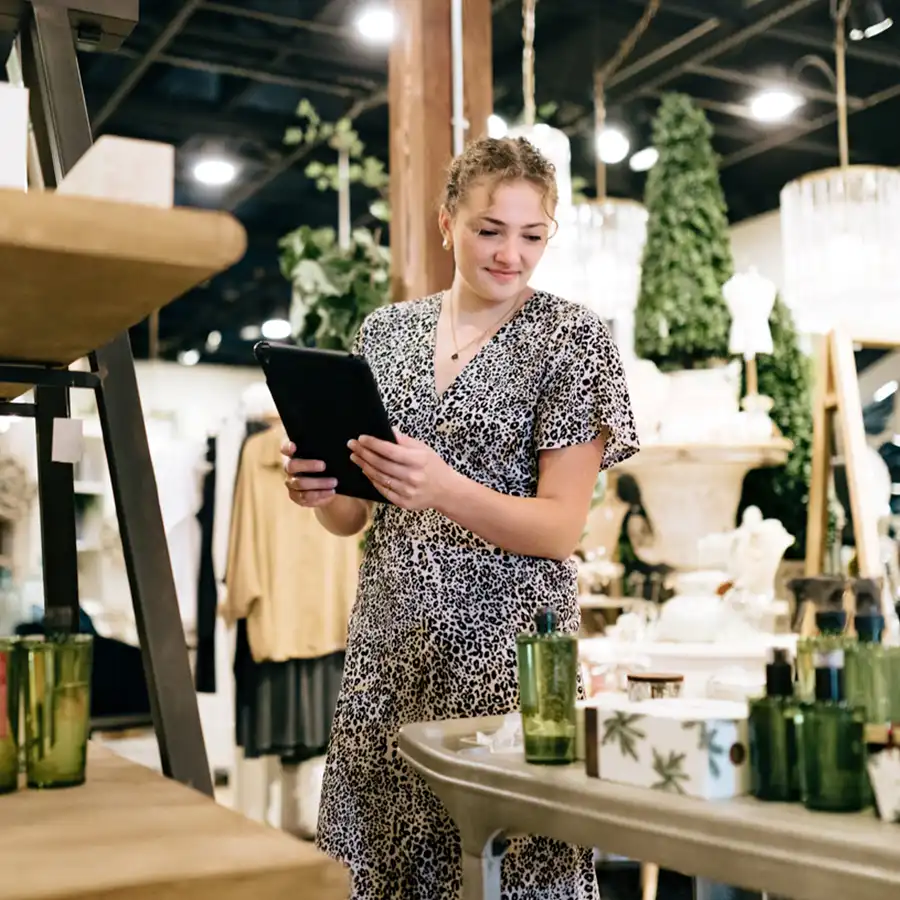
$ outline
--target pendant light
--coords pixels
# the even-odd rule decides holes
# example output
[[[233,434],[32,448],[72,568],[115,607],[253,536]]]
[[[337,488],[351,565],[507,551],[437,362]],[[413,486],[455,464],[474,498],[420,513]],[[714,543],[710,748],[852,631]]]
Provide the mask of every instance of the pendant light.
[[[886,14],[883,6],[880,0],[862,0],[862,2],[852,3],[848,11],[849,36],[851,40],[856,41],[873,38],[887,30],[894,24],[892,18]]]
[[[534,51],[537,0],[523,0],[523,54],[522,58],[523,106],[522,122],[508,129],[508,137],[524,138],[530,142],[554,165],[559,198],[555,217],[557,224],[544,254],[529,281],[536,290],[544,290],[568,298],[573,297],[572,264],[572,220],[573,216],[571,162],[571,145],[568,137],[564,132],[545,123],[536,123],[535,50]]]
[[[851,5],[847,0],[840,0],[834,5],[836,97],[840,167],[812,173],[788,183],[781,191],[780,203],[783,250],[785,301],[793,308],[799,329],[811,333],[822,333],[845,324],[857,332],[877,334],[885,321],[891,321],[900,305],[900,255],[896,250],[896,235],[900,233],[900,171],[890,166],[850,165],[845,61],[847,20]]]

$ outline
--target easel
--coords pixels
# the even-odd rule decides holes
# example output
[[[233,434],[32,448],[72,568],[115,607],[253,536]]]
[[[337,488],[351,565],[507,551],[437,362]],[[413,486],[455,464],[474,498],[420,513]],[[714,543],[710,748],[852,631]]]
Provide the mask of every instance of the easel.
[[[34,417],[36,425],[46,630],[60,632],[78,630],[79,610],[73,464],[54,460],[53,440],[58,421],[69,419],[69,388],[87,388],[95,391],[155,727],[163,773],[212,797],[213,791],[148,443],[127,330],[89,354],[91,372],[68,371],[69,359],[0,358],[0,414]],[[30,93],[30,112],[44,184],[54,189],[93,143],[76,52],[76,42],[116,48],[128,36],[138,19],[138,0],[31,0],[0,0],[0,32],[16,31],[24,82]],[[34,385],[34,404],[8,402]],[[27,348],[29,334],[14,335]],[[55,323],[47,321],[44,330],[51,333]]]
[[[854,339],[843,330],[834,330],[817,340],[813,426],[812,467],[809,499],[806,556],[806,576],[814,576],[824,572],[828,524],[828,495],[836,436],[844,460],[860,577],[880,578],[884,573],[881,566],[877,523],[878,513],[872,506],[872,497],[865,484],[868,451],[866,441],[854,354]]]

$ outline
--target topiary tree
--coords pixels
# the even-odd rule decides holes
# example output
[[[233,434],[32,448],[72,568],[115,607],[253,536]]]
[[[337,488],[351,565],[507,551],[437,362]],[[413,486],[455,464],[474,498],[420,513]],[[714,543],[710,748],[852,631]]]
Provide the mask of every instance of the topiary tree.
[[[662,370],[698,368],[728,357],[730,316],[721,288],[733,273],[726,206],[718,172],[718,159],[711,145],[712,128],[703,111],[683,94],[667,94],[662,100],[653,127],[653,143],[660,156],[648,175],[644,199],[648,214],[647,237],[643,255],[641,286],[635,314],[635,350],[638,356],[653,361]]]
[[[792,441],[794,446],[784,466],[757,469],[748,473],[744,482],[739,516],[748,505],[757,505],[765,517],[777,518],[797,540],[785,555],[789,558],[802,558],[805,552],[807,521],[807,508],[811,468],[813,422],[812,375],[811,359],[801,350],[790,309],[778,298],[769,319],[773,342],[773,354],[757,356],[759,393],[773,398],[773,406],[770,415],[784,436]]]

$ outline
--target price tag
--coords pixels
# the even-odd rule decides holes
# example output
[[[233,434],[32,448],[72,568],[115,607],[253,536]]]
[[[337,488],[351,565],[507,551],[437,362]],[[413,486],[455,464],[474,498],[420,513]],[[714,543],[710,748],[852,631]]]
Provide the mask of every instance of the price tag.
[[[82,460],[84,451],[83,423],[80,419],[56,418],[53,422],[51,457],[53,462],[75,464]]]
[[[900,748],[890,748],[872,756],[868,763],[868,770],[880,817],[886,821],[900,822]]]

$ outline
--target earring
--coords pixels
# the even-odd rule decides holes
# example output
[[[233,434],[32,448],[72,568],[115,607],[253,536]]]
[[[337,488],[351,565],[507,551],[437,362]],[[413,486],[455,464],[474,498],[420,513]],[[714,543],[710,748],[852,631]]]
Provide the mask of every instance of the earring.
[[[444,250],[449,250],[451,247],[450,241],[445,237],[442,242],[442,246]]]

